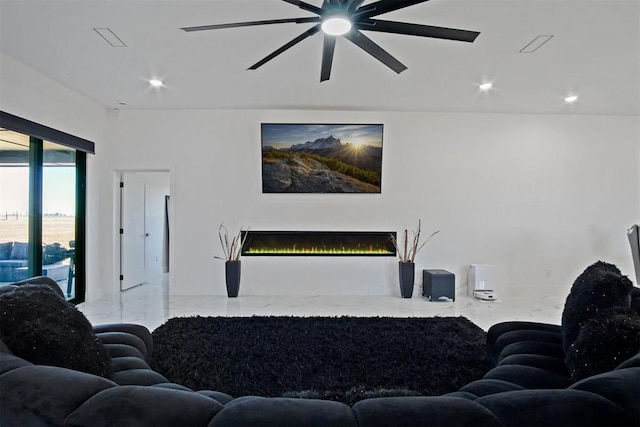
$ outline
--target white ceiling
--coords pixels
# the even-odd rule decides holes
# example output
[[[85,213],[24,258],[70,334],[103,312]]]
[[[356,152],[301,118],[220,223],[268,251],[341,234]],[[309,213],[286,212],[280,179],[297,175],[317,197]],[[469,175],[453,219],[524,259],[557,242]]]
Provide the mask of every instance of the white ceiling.
[[[550,113],[640,115],[640,0],[433,0],[380,16],[385,19],[479,31],[481,35],[472,43],[370,32],[366,34],[409,68],[398,75],[345,39],[338,39],[330,81],[319,83],[322,41],[319,34],[300,43],[257,70],[248,72],[247,68],[310,27],[313,24],[287,24],[185,33],[179,27],[221,23],[310,16],[314,16],[282,0],[0,0],[0,28],[1,52],[110,109],[307,109],[408,111]],[[109,27],[127,46],[111,47],[92,28]],[[538,35],[555,36],[534,54],[518,52]],[[147,79],[154,77],[162,78],[167,86],[158,90],[150,88]],[[476,85],[486,80],[494,82],[493,90],[481,94]],[[569,94],[578,94],[579,102],[568,106],[563,99]],[[322,0],[306,0],[320,7]]]

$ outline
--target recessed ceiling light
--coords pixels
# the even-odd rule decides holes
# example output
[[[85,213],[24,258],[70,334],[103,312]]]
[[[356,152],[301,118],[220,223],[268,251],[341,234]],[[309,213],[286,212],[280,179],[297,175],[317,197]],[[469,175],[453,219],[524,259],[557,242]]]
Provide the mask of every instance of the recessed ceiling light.
[[[565,96],[564,101],[567,103],[573,103],[577,101],[578,97],[579,96],[573,95],[571,95],[566,97]]]
[[[478,86],[480,90],[485,91],[486,91],[492,88],[492,83],[490,82],[486,82],[484,83],[483,83]]]
[[[321,27],[323,32],[329,35],[337,36],[345,34],[351,30],[352,24],[350,20],[343,16],[333,16],[323,20]]]
[[[153,87],[161,87],[163,86],[163,82],[161,80],[155,79],[150,79],[149,82]]]

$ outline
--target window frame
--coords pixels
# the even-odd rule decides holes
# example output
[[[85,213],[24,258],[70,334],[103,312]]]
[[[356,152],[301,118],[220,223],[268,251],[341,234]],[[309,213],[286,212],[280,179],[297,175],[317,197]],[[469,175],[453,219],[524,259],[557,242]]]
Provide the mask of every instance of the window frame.
[[[29,233],[28,259],[29,276],[35,276],[42,275],[42,237],[43,199],[43,176],[44,160],[43,145],[45,140],[71,148],[76,150],[75,226],[75,272],[74,276],[75,286],[74,298],[68,300],[75,304],[84,302],[86,291],[86,207],[87,153],[95,154],[95,143],[2,111],[0,111],[0,127],[21,133],[29,136]]]

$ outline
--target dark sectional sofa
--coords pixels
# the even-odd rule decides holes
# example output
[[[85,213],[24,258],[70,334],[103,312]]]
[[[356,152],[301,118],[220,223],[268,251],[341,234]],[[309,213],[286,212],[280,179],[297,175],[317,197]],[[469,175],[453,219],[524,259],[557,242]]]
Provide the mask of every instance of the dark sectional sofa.
[[[319,426],[325,427],[442,426],[640,426],[640,335],[632,336],[636,320],[630,307],[640,307],[640,289],[628,287],[630,298],[623,294],[621,313],[611,314],[604,310],[593,310],[589,315],[600,322],[612,316],[627,316],[622,325],[625,336],[619,338],[624,343],[635,342],[635,353],[615,353],[626,360],[615,361],[601,373],[592,375],[580,370],[581,365],[570,368],[565,361],[563,326],[529,322],[504,322],[491,327],[487,334],[487,350],[495,366],[481,379],[466,385],[456,392],[441,396],[382,397],[363,400],[351,406],[332,401],[250,396],[233,397],[218,391],[194,391],[170,382],[162,375],[152,370],[148,363],[154,346],[148,329],[138,325],[122,324],[94,326],[93,331],[105,347],[113,369],[108,378],[65,368],[34,364],[16,355],[0,340],[0,424],[4,426],[208,426],[212,427]],[[585,316],[578,325],[581,332],[588,326],[596,329]],[[0,289],[0,294],[14,291],[19,284]],[[577,372],[587,376],[582,379],[571,378]],[[612,350],[609,341],[604,350]]]

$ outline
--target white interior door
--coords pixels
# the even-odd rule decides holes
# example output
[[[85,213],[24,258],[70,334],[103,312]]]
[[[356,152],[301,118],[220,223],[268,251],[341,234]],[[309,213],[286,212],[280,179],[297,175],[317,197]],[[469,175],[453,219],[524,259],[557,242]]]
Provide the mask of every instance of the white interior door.
[[[146,279],[147,243],[147,235],[145,223],[146,187],[144,180],[132,173],[123,172],[121,176],[120,192],[121,196],[120,241],[120,254],[121,258],[120,267],[120,287],[122,291],[143,283]]]

